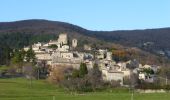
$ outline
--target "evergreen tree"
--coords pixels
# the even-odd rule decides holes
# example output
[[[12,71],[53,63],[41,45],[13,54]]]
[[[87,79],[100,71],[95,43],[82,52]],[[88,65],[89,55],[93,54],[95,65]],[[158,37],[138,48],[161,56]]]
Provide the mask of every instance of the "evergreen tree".
[[[0,45],[0,66],[1,64],[4,65],[8,65],[10,61],[10,57],[11,59],[10,55],[11,51],[12,53],[12,49],[6,44],[1,42]]]
[[[85,63],[81,63],[80,65],[80,69],[79,73],[80,77],[84,77],[87,73],[88,75],[88,72],[87,67]]]
[[[97,78],[101,77],[101,70],[100,72],[98,64],[95,63],[93,66],[92,74],[97,77],[99,77]]]
[[[79,70],[75,70],[77,69],[73,70],[72,75],[73,78],[78,78],[79,76]]]
[[[12,59],[11,60],[13,65],[14,63],[14,66],[11,67],[14,67],[15,66],[16,69],[14,69],[18,71],[16,72],[22,72],[22,69],[24,64],[25,52],[24,50],[16,50],[13,55]]]
[[[12,50],[11,50],[9,46],[5,46],[4,49],[4,59],[3,57],[5,64],[7,64],[8,65],[10,61],[10,54]]]
[[[25,55],[25,51],[21,50],[22,51],[16,50],[18,51],[15,51],[12,59],[12,63],[15,64],[19,65],[19,68],[21,66],[24,60]]]

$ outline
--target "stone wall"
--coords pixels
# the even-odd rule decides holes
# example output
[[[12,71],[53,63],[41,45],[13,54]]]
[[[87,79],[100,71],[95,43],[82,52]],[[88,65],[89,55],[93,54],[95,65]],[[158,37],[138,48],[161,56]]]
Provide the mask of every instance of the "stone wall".
[[[168,92],[166,90],[162,89],[157,90],[149,89],[144,90],[142,89],[139,89],[135,90],[136,92],[141,93],[163,93]]]

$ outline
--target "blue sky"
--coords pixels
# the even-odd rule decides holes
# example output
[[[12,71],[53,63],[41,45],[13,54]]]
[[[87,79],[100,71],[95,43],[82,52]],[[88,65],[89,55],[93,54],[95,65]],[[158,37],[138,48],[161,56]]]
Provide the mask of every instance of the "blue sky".
[[[68,22],[82,27],[91,30],[104,30],[108,31],[113,30],[127,30],[138,29],[155,28],[170,27],[170,0],[1,0],[0,3],[0,22],[5,22],[21,20],[30,19],[44,19],[57,21]]]

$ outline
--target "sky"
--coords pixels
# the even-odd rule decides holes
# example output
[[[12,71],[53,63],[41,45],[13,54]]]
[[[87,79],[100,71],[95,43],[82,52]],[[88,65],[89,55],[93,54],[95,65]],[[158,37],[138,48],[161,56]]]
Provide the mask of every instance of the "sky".
[[[0,22],[6,22],[22,20],[31,19],[45,19],[49,20],[66,22],[77,25],[90,30],[106,31],[117,30],[127,30],[140,29],[157,28],[170,27],[170,0],[0,0]]]

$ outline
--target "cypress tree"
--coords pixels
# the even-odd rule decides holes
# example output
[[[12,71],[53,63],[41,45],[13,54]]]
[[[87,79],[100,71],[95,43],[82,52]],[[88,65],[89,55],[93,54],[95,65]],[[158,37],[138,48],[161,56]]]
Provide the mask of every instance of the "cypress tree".
[[[88,75],[88,70],[86,64],[85,63],[81,63],[80,65],[80,69],[79,73],[80,77],[84,77],[87,73]]]

